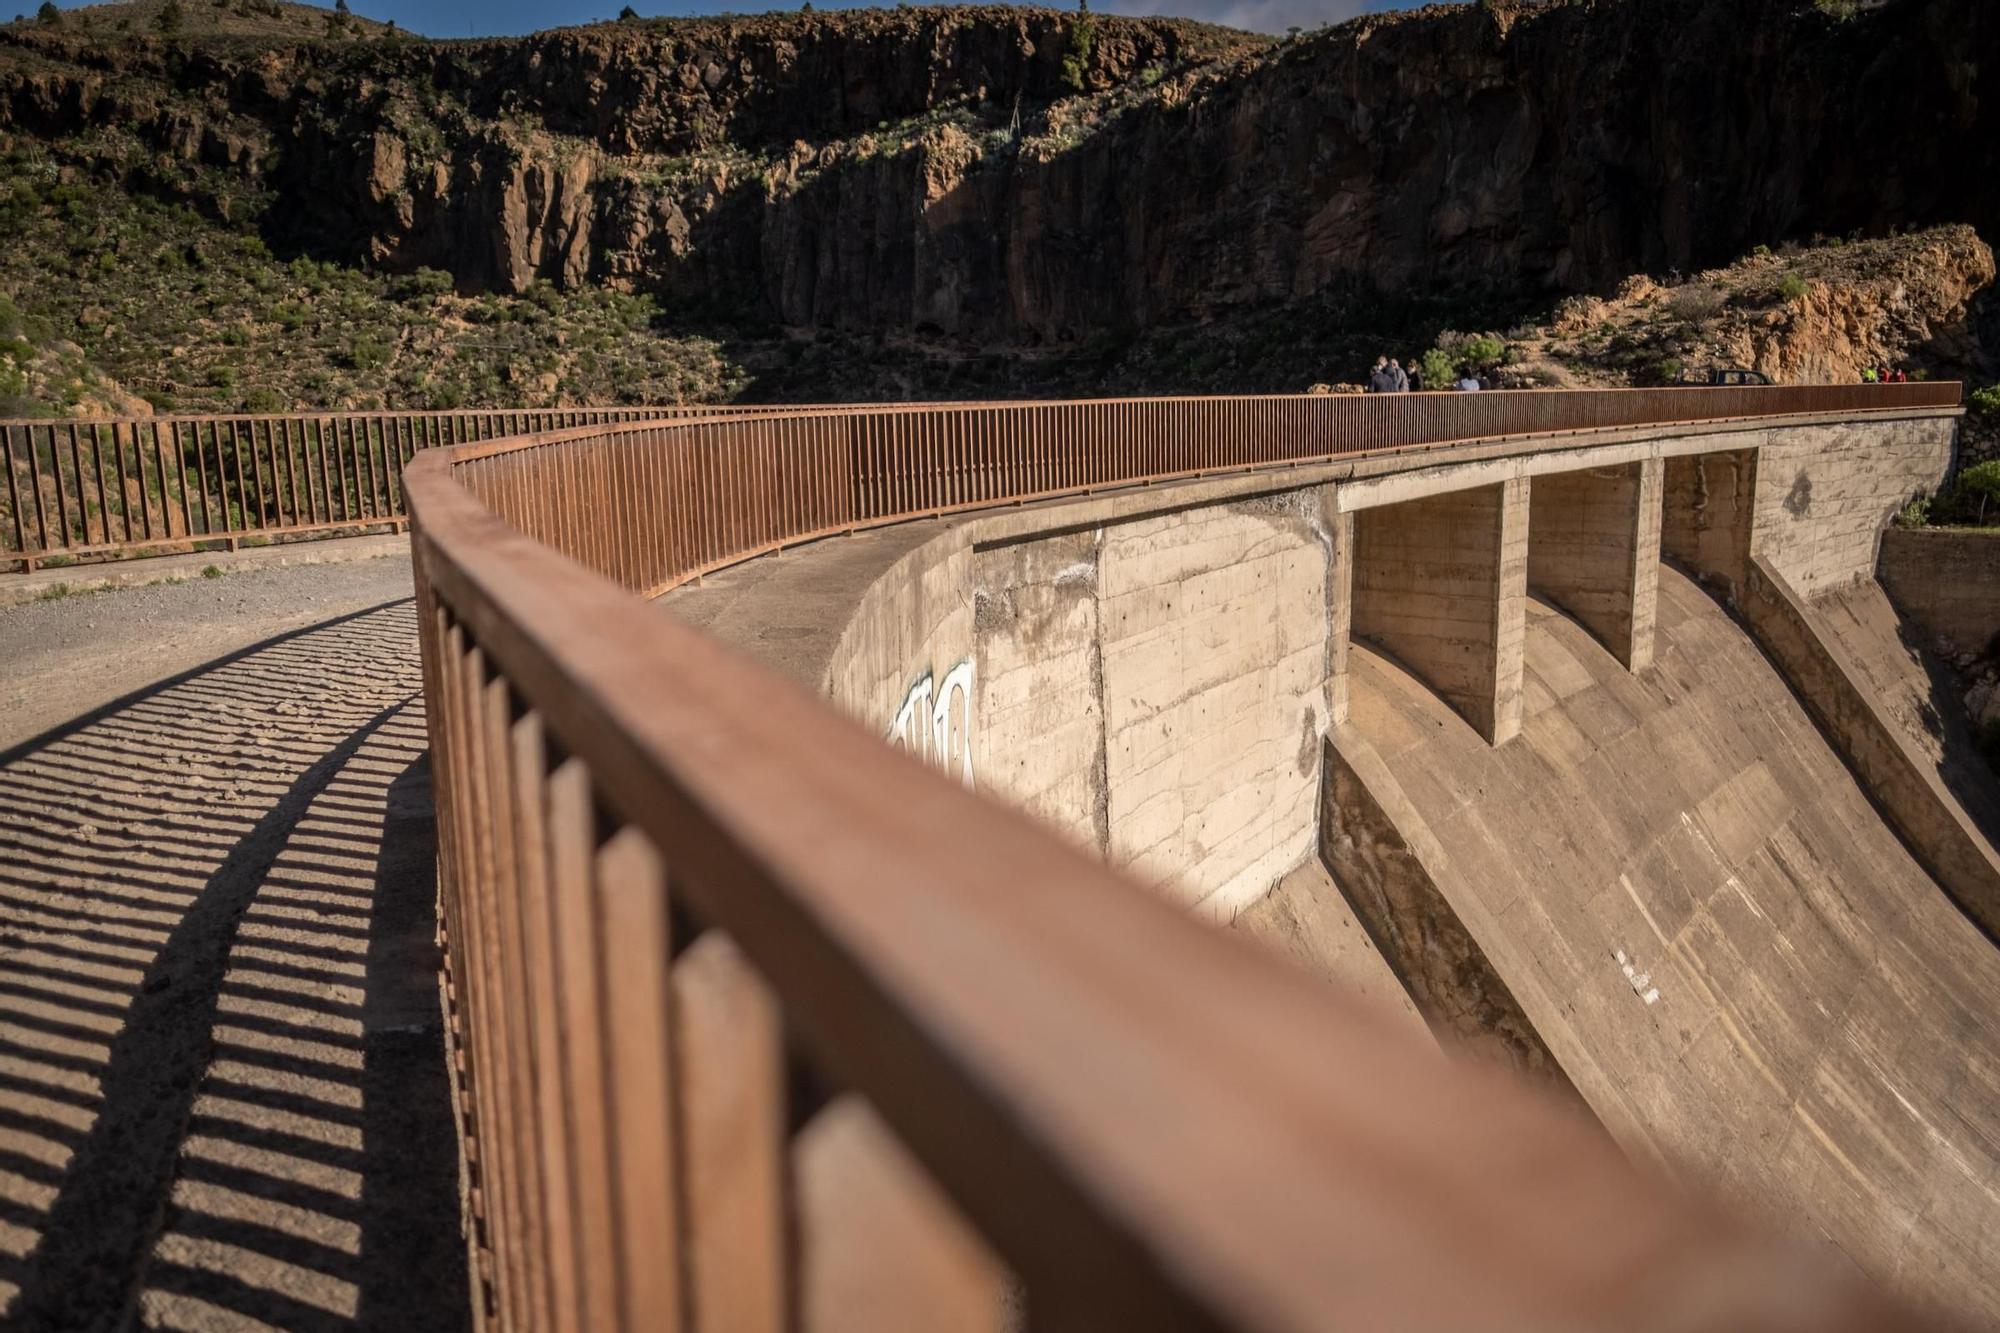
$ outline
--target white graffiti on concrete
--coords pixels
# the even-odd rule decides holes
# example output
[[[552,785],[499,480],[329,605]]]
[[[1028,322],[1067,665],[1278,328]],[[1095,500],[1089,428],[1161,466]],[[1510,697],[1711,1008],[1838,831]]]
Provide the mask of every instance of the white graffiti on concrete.
[[[973,700],[973,663],[969,660],[960,662],[936,683],[928,671],[910,688],[886,735],[890,743],[914,751],[919,757],[956,776],[969,788],[974,785],[971,737]]]

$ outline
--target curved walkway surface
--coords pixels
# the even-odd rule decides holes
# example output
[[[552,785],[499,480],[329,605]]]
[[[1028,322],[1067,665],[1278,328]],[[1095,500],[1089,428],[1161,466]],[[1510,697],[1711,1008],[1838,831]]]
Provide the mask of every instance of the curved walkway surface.
[[[467,1307],[453,1132],[435,981],[431,813],[407,560],[386,559],[338,569],[281,570],[18,607],[0,614],[0,919],[0,1323],[25,1329],[463,1327]]]

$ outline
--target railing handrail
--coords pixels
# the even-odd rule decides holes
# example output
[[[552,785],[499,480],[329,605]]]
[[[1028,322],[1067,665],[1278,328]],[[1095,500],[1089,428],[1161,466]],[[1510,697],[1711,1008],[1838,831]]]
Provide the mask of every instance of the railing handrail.
[[[553,414],[563,412],[599,414],[627,418],[693,411],[727,413],[755,408],[728,404],[656,404],[558,408],[536,408],[362,409],[297,409],[275,412],[215,412],[195,413],[161,412],[144,415],[127,415],[72,417],[0,417],[0,427],[81,427],[104,428],[137,424],[184,424],[222,422],[374,419],[385,417],[432,420],[473,416],[516,416]]]
[[[898,754],[806,693],[666,616],[646,613],[613,581],[510,525],[460,481],[495,451],[474,444],[419,454],[407,471],[445,841],[446,899],[509,885],[510,833],[481,823],[507,803],[506,719],[529,717],[558,762],[581,762],[611,826],[640,832],[665,863],[667,891],[741,948],[823,1069],[864,1096],[1014,1270],[1052,1326],[1239,1329],[1660,1327],[1661,1301],[1694,1289],[1720,1300],[1700,1327],[1777,1328],[1794,1296],[1829,1330],[1911,1326],[1859,1283],[1802,1278],[1782,1248],[1716,1219],[1628,1161],[1595,1129],[1502,1076],[1430,1053],[1362,1006],[1204,924],[1033,823]],[[539,447],[582,444],[605,430],[548,433]]]
[[[775,422],[803,417],[911,415],[942,411],[983,412],[1039,408],[1240,402],[1244,397],[1218,395],[1075,399],[734,406],[712,414],[696,412],[668,417],[642,415],[614,422],[498,437],[451,447],[456,463],[588,438],[699,426],[722,420],[740,424]],[[1367,451],[1379,455],[1405,450],[1619,429],[1650,429],[1746,422],[1815,413],[1789,412],[1671,418],[1634,424],[1479,434]],[[1867,408],[1839,408],[1823,414],[1844,418],[1950,409],[1955,402],[1890,402]],[[1309,402],[1362,395],[1256,395],[1259,402]],[[1349,449],[1286,460],[1287,465],[1355,456]],[[1513,395],[1547,397],[1550,390],[1482,390],[1487,399]],[[1941,398],[1959,390],[1959,382],[1921,381]],[[1657,392],[1715,393],[1696,386],[1666,386]],[[1651,390],[1611,387],[1588,390],[1592,393],[1656,392]]]
[[[1368,450],[1377,454],[1627,429],[1714,427],[1798,417],[1850,418],[1955,409],[1961,391],[1956,381],[1885,386],[1756,386],[1720,389],[1676,386],[1660,390],[1498,391],[1476,395],[1183,397],[937,404],[830,405],[613,423],[482,440],[453,455],[462,464],[491,461],[582,440],[612,441],[688,435],[711,449],[768,442],[773,427],[816,422],[822,427],[803,452],[793,445],[764,468],[787,485],[786,469],[831,470],[828,447],[855,454],[844,460],[856,493],[815,506],[813,524],[777,522],[768,501],[758,519],[766,526],[754,539],[708,544],[696,557],[654,566],[645,577],[619,576],[629,589],[651,596],[756,555],[838,533],[1008,504],[1046,500],[1121,486],[1162,483],[1279,465],[1294,469],[1355,456],[1356,422],[1335,430],[1340,414],[1426,414],[1466,418],[1403,443]],[[1052,441],[1012,440],[1004,460],[973,461],[980,423],[1014,422],[1021,433],[1047,429],[1046,417],[1065,416],[1071,425],[1145,434],[1149,418],[1187,416],[1189,429],[1219,429],[1224,411],[1264,413],[1280,419],[1284,439],[1249,454],[1183,449],[1170,466],[1158,452],[1142,456],[1128,449],[1108,467],[1038,466],[1023,451],[1064,452]],[[1036,479],[1001,491],[958,486],[962,494],[931,494],[924,482],[960,482],[983,468]],[[879,438],[868,456],[867,431],[900,426],[908,432],[922,425],[923,461],[910,456],[916,437],[903,439],[904,457],[886,458]],[[1628,416],[1629,393],[1708,411]],[[1543,416],[1556,404],[1581,404],[1560,427],[1521,418],[1510,402]],[[1335,422],[1313,427],[1298,419],[1307,407]],[[848,427],[844,443],[824,429],[830,423]],[[912,468],[940,469],[911,483]],[[1593,414],[1588,405],[1609,402],[1614,410]]]
[[[1716,417],[1721,406],[1838,399],[1848,412],[1954,406],[1960,399],[1956,382],[1870,386],[1683,387],[1371,396],[1296,394],[1249,398],[1214,396],[790,406],[680,404],[654,407],[385,410],[169,415],[125,418],[0,420],[0,559],[32,565],[49,557],[112,556],[208,543],[333,534],[403,524],[400,467],[424,448],[564,429],[621,424],[639,430],[666,420],[685,423],[807,421],[901,422],[1009,414],[1016,420],[1086,410],[1101,420],[1164,412],[1207,421],[1252,409],[1299,424],[1309,417],[1352,432],[1365,420],[1460,417],[1484,423],[1457,438],[1485,438],[1508,433],[1487,419],[1513,420],[1535,434],[1591,421],[1546,421],[1548,413],[1584,403],[1601,424]],[[1772,409],[1755,405],[1745,417],[1769,416]]]

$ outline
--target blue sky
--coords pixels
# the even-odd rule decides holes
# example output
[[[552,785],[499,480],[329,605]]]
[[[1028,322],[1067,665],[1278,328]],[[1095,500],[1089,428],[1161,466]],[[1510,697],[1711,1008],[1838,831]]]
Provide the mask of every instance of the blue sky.
[[[614,17],[626,0],[481,0],[349,0],[356,13],[379,20],[393,19],[402,27],[431,36],[454,37],[514,34]],[[1352,17],[1358,13],[1400,7],[1416,0],[1093,0],[1099,12],[1134,14],[1169,14],[1280,34],[1291,25],[1306,27]],[[732,10],[743,12],[798,8],[797,3],[773,4],[765,0],[716,0],[712,3],[685,3],[678,0],[632,0],[633,7],[645,15],[689,15]],[[829,0],[821,8],[847,7]]]

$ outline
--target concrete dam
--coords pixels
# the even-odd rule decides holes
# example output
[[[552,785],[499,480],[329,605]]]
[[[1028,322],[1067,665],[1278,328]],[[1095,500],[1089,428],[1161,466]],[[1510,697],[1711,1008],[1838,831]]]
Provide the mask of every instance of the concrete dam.
[[[660,605],[771,665],[962,782],[1006,800],[1202,917],[1258,939],[1462,1048],[1571,1095],[1626,1153],[1695,1181],[1914,1300],[2000,1319],[2000,953],[2000,825],[1992,775],[1966,759],[1962,723],[1937,724],[1916,638],[1876,579],[1887,521],[1950,468],[1956,413],[1924,410],[1622,429],[1438,446],[920,519],[748,560],[666,593]]]

